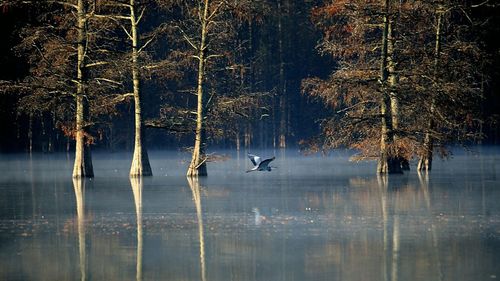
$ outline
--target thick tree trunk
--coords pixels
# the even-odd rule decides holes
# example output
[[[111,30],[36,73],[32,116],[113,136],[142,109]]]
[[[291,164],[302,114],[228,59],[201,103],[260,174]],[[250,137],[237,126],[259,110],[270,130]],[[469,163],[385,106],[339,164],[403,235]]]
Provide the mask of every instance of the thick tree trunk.
[[[434,129],[435,125],[433,118],[435,112],[435,108],[436,104],[434,93],[431,99],[429,111],[429,117],[427,127],[424,138],[423,151],[420,157],[417,169],[423,171],[430,171],[432,168],[433,152],[434,146],[434,142],[433,138],[431,134]],[[437,18],[435,42],[435,49],[434,72],[434,80],[438,79],[438,71],[440,58],[441,46],[441,29],[443,12],[439,8],[437,12]]]
[[[83,0],[78,0],[78,9],[77,13],[78,25],[78,44],[77,48],[78,52],[77,63],[77,81],[76,104],[76,132],[75,136],[76,140],[75,155],[75,159],[73,171],[73,177],[94,177],[90,148],[87,138],[88,133],[86,132],[88,109],[88,103],[85,96],[85,78],[84,74],[85,62],[86,20],[86,14]]]
[[[380,104],[381,124],[381,132],[380,153],[377,168],[377,172],[382,174],[393,173],[402,173],[400,163],[392,150],[394,144],[391,115],[391,109],[390,98],[387,87],[389,75],[388,66],[388,48],[389,20],[389,0],[383,0],[385,10],[384,13],[382,39],[381,62],[380,72],[381,94]]]
[[[152,172],[147,152],[145,141],[145,131],[142,119],[142,102],[141,95],[138,50],[139,39],[138,35],[137,18],[135,14],[135,0],[130,0],[130,16],[132,36],[132,63],[133,85],[133,89],[135,109],[135,133],[134,152],[130,172],[130,176],[152,176]]]
[[[393,137],[395,153],[395,156],[399,162],[402,170],[410,170],[409,161],[402,155],[399,148],[400,144],[399,119],[400,121],[400,101],[400,93],[395,89],[398,85],[399,81],[399,77],[396,71],[395,39],[394,30],[394,24],[390,19],[388,22],[388,31],[387,38],[388,36],[387,52],[388,82],[390,90],[390,101],[391,117]]]
[[[197,96],[197,115],[195,135],[195,142],[192,154],[192,159],[187,172],[187,176],[190,177],[207,176],[205,148],[206,144],[204,122],[205,108],[203,92],[203,85],[205,66],[205,56],[208,16],[209,0],[204,0],[204,8],[202,17],[201,36],[201,40],[199,48],[198,57],[199,62],[198,67]]]
[[[382,116],[381,121],[381,135],[380,150],[380,154],[377,167],[377,172],[381,174],[402,173],[400,162],[398,158],[394,156],[394,152],[390,151],[390,145],[393,143],[392,140],[390,124],[389,115],[391,114],[388,112],[389,106],[389,102],[388,98],[382,98],[380,109],[381,108],[380,112]]]

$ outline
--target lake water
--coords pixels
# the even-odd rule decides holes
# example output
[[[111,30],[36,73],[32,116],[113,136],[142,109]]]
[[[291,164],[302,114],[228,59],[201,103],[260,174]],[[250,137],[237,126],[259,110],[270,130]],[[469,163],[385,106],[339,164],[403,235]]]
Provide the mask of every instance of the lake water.
[[[195,280],[200,281],[287,280],[491,280],[500,279],[500,152],[492,148],[480,148],[477,153],[462,153],[445,162],[436,159],[432,173],[428,176],[418,174],[414,169],[402,176],[376,177],[374,163],[350,163],[346,152],[334,152],[328,157],[314,156],[304,157],[293,151],[256,151],[266,156],[277,155],[273,165],[279,167],[271,172],[244,173],[251,163],[244,154],[230,153],[231,158],[224,162],[208,164],[209,178],[189,181],[184,176],[189,159],[184,153],[149,152],[155,177],[139,180],[128,179],[130,154],[93,154],[96,178],[89,180],[71,180],[72,155],[0,155],[0,280]]]

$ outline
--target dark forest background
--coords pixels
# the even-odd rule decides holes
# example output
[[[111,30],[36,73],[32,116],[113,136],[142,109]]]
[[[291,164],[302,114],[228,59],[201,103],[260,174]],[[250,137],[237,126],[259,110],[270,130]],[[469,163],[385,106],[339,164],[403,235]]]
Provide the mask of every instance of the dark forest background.
[[[216,131],[209,134],[208,147],[235,148],[239,145],[252,148],[295,147],[305,145],[322,133],[321,120],[332,114],[332,109],[319,100],[304,94],[302,90],[303,80],[312,77],[327,78],[338,65],[338,59],[318,51],[317,46],[325,34],[317,26],[311,17],[313,9],[325,5],[324,1],[299,0],[281,0],[277,1],[262,1],[261,10],[257,7],[251,20],[237,23],[236,37],[232,39],[238,54],[231,54],[234,75],[213,76],[208,79],[220,79],[232,87],[229,91],[237,89],[250,95],[260,94],[259,101],[250,106],[233,109],[240,118],[226,118],[224,112],[220,113]],[[51,152],[72,150],[74,145],[70,135],[65,131],[65,127],[50,112],[35,108],[37,104],[26,104],[27,100],[22,98],[26,93],[6,90],[6,85],[24,81],[30,74],[30,54],[21,52],[17,47],[23,40],[22,35],[28,27],[40,25],[46,18],[47,8],[10,5],[3,3],[0,7],[0,64],[0,88],[0,112],[1,128],[0,149],[1,153],[34,151]],[[481,132],[483,137],[474,141],[489,144],[500,144],[500,39],[500,8],[494,4],[473,10],[472,16],[474,21],[481,21],[480,33],[475,34],[489,61],[485,73],[488,77],[484,82],[480,104],[480,113],[482,121]],[[144,83],[143,106],[145,119],[148,120],[147,139],[148,147],[154,149],[177,149],[192,146],[192,133],[176,127],[156,128],[166,112],[172,112],[164,106],[187,101],[177,97],[189,84],[193,77],[182,77],[183,82],[179,83],[173,74],[163,80],[153,75]],[[133,113],[134,109],[132,99],[118,103],[106,114],[100,114],[95,125],[91,130],[93,137],[93,149],[113,151],[132,151],[134,143]],[[166,12],[159,10],[149,11],[143,28],[147,30],[159,25],[157,21],[177,15],[175,9],[171,8]],[[159,39],[155,43],[155,52],[165,52],[172,39]],[[285,143],[279,143],[282,133],[286,136]],[[231,126],[224,127],[224,122],[232,122]],[[282,100],[284,90],[286,99]]]

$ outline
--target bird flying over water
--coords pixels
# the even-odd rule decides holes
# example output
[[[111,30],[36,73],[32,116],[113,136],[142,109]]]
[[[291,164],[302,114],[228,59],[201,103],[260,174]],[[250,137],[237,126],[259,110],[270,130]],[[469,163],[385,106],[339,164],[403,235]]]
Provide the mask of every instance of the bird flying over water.
[[[248,172],[257,171],[271,171],[272,169],[271,165],[270,167],[269,164],[269,163],[275,159],[275,157],[269,158],[262,161],[261,162],[261,157],[249,153],[247,154],[254,166],[252,169],[246,171],[248,174]]]

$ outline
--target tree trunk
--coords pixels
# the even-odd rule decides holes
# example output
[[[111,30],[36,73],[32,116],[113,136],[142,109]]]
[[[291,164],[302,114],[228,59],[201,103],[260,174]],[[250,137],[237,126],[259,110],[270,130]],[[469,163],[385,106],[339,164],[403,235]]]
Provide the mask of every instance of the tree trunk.
[[[135,14],[135,0],[130,0],[130,16],[132,36],[132,65],[133,85],[133,89],[135,109],[135,133],[134,152],[130,172],[130,176],[152,176],[152,172],[147,152],[145,141],[145,130],[143,125],[141,107],[142,103],[140,87],[140,79],[138,49],[139,40],[138,35],[137,18]]]
[[[282,9],[281,0],[277,0],[278,16],[278,39],[279,65],[279,87],[278,91],[280,99],[279,103],[280,111],[279,139],[279,148],[286,148],[287,126],[287,119],[288,103],[287,94],[285,86],[285,69],[283,44],[283,40],[284,34],[283,35],[282,13],[283,15]]]
[[[401,168],[398,160],[395,156],[393,151],[391,151],[394,145],[391,115],[391,107],[390,98],[387,87],[389,75],[388,66],[388,40],[390,20],[389,17],[389,0],[383,0],[384,6],[384,11],[382,41],[381,60],[380,75],[381,91],[382,95],[380,101],[381,127],[381,132],[380,153],[377,168],[377,172],[382,174],[393,173],[402,173]]]
[[[238,126],[235,136],[236,149],[239,153],[240,149],[241,142],[240,137],[240,131]]]
[[[29,154],[31,155],[33,151],[33,113],[30,113],[29,116],[28,133],[28,137],[29,141],[28,148]]]
[[[431,134],[434,129],[435,125],[433,118],[435,111],[436,102],[435,99],[435,93],[432,94],[431,101],[429,111],[430,115],[428,120],[427,129],[425,133],[423,147],[423,151],[420,157],[417,169],[423,171],[430,171],[432,168],[434,141]],[[438,72],[440,56],[441,48],[441,29],[443,12],[438,7],[437,16],[436,34],[435,41],[435,49],[434,72],[434,82],[438,77]]]
[[[388,36],[387,53],[388,80],[390,89],[390,99],[391,117],[393,137],[395,153],[395,156],[399,162],[402,170],[410,170],[408,159],[401,155],[401,152],[399,148],[400,144],[399,128],[400,112],[399,107],[400,93],[396,89],[399,82],[399,77],[396,71],[395,39],[394,30],[394,24],[390,19],[388,22],[388,31],[387,38]]]
[[[76,140],[75,159],[73,173],[73,177],[77,178],[82,177],[92,177],[94,176],[91,158],[90,146],[87,140],[88,133],[86,132],[88,109],[88,103],[85,96],[85,83],[86,78],[84,74],[85,62],[86,28],[86,14],[83,0],[78,0],[78,9],[77,13],[78,27],[78,38],[77,77],[76,109],[76,132],[75,136]]]
[[[429,171],[432,169],[433,151],[433,142],[429,132],[426,132],[424,138],[423,151],[420,157],[418,164],[417,169],[421,171]],[[432,121],[429,121],[429,127],[432,127]]]
[[[209,0],[205,0],[203,14],[201,20],[201,40],[199,48],[198,57],[199,62],[198,67],[197,96],[197,115],[194,148],[192,154],[192,159],[187,172],[187,176],[190,177],[207,176],[205,148],[206,144],[205,135],[204,120],[205,108],[203,92],[203,85],[205,66],[205,56],[208,16]]]
[[[49,153],[53,153],[55,150],[56,140],[55,135],[56,121],[56,117],[54,112],[51,112],[50,116],[51,118],[51,124],[50,129],[49,127],[50,133],[48,139],[48,151]]]
[[[250,124],[246,124],[245,129],[244,137],[244,141],[245,149],[249,149],[252,142],[252,133],[251,126]]]

